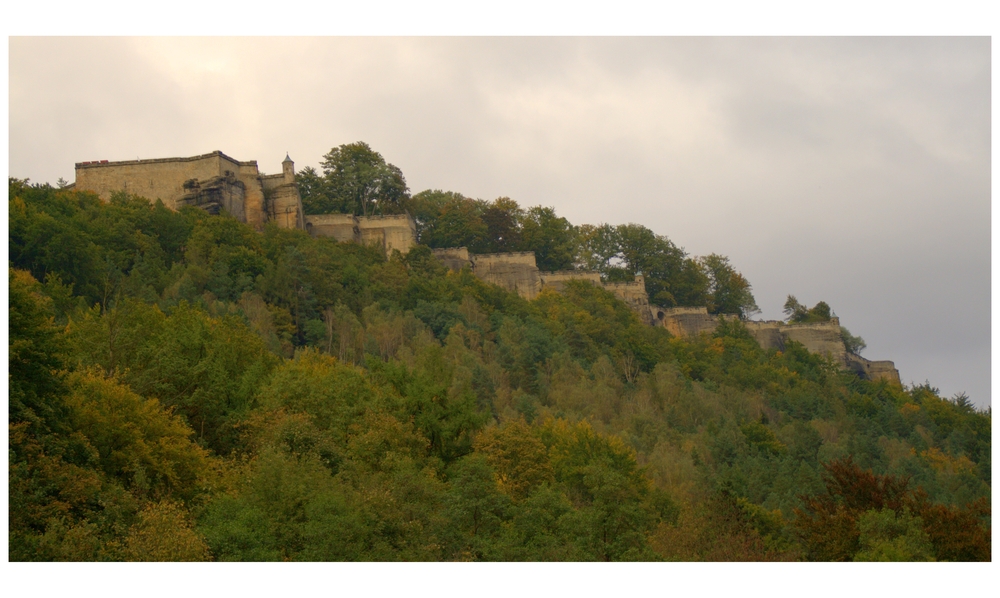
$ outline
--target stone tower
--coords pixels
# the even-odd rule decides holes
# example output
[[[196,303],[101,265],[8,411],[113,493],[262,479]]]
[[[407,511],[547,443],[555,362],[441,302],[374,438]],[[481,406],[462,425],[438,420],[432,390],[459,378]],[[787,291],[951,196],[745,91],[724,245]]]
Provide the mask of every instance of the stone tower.
[[[294,182],[294,163],[286,151],[286,158],[282,161],[283,174],[286,184],[290,184]]]

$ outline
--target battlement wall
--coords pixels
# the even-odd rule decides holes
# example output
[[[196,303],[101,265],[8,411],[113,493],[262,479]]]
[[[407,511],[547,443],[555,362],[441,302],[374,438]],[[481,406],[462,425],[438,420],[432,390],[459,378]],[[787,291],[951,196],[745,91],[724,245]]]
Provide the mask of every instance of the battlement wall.
[[[320,237],[333,237],[339,242],[354,242],[360,235],[356,220],[352,214],[326,214],[322,215],[305,215],[305,226],[310,235]]]
[[[304,223],[298,195],[290,162],[283,175],[261,176],[256,161],[238,161],[218,150],[210,153],[189,157],[112,161],[103,160],[77,163],[75,167],[76,178],[73,189],[93,192],[107,202],[113,192],[121,191],[153,201],[160,200],[168,207],[175,210],[187,205],[194,205],[216,214],[220,206],[239,220],[260,228],[273,214],[279,217],[279,226],[302,228]],[[277,206],[265,206],[265,180],[268,192],[276,198]],[[233,184],[236,179],[242,186]]]
[[[297,188],[294,184],[283,184],[269,190],[268,211],[269,220],[274,222],[279,228],[306,230],[304,210]]]
[[[842,338],[839,318],[833,317],[829,321],[805,323],[786,323],[782,321],[744,321],[744,326],[763,349],[784,351],[787,343],[792,341],[802,344],[808,352],[828,357],[845,369],[853,371],[862,377],[872,380],[884,379],[899,385],[900,377],[892,361],[870,361],[859,356],[848,354]],[[737,315],[710,315],[705,307],[688,307],[662,308],[653,306],[649,309],[655,321],[676,336],[688,337],[715,331],[721,318],[727,320],[737,320]]]
[[[446,267],[453,271],[459,271],[468,266],[472,267],[472,262],[467,248],[462,247],[456,248],[440,248],[431,250],[435,257]]]
[[[666,328],[672,335],[682,337],[696,336],[703,333],[712,333],[718,325],[719,316],[710,314],[705,306],[693,307],[675,307],[669,308],[649,306],[650,319],[654,324]]]
[[[416,244],[416,222],[407,214],[357,217],[358,227],[361,233],[361,242],[381,244],[388,255],[394,250],[406,255]]]
[[[171,209],[179,209],[177,200],[187,193],[183,183],[193,179],[206,181],[226,175],[227,170],[237,174],[241,169],[238,163],[220,152],[189,158],[177,158],[90,163],[84,162],[76,164],[76,174],[75,189],[94,192],[104,201],[108,201],[112,193],[122,191],[154,201],[158,199]]]
[[[535,298],[541,290],[541,283],[537,266],[535,260],[534,252],[509,253],[469,255],[475,275],[486,282],[497,285],[510,291],[516,292],[521,296],[530,300]]]
[[[573,280],[581,280],[589,282],[596,285],[601,285],[601,280],[600,273],[592,271],[561,270],[563,271],[539,272],[540,282],[542,288],[551,288],[557,292],[561,292],[565,286],[566,282]]]
[[[381,216],[357,217],[352,214],[324,214],[303,216],[302,225],[312,236],[323,237],[333,237],[339,242],[351,242],[380,246],[388,255],[395,249],[404,254],[416,245],[416,224],[408,214]]]
[[[637,275],[634,281],[604,283],[602,287],[611,292],[630,307],[640,318],[646,325],[654,325],[655,321],[650,311],[648,296],[645,286],[644,279],[641,275]]]
[[[391,214],[387,215],[379,215],[363,216],[357,217],[360,222],[366,222],[371,226],[385,226],[389,223],[396,223],[401,226],[405,226],[415,228],[416,227],[412,217],[407,214]]]
[[[489,266],[496,264],[517,264],[529,266],[537,269],[535,254],[530,252],[493,253],[495,254],[470,254],[472,261],[478,265]]]

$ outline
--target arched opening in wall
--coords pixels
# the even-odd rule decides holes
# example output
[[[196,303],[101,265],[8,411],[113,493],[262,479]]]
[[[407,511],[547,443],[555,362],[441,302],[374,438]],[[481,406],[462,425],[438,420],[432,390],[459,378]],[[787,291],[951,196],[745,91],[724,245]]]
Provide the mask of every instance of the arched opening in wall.
[[[663,311],[659,311],[658,310],[657,315],[658,320],[662,321],[664,319],[665,315]]]

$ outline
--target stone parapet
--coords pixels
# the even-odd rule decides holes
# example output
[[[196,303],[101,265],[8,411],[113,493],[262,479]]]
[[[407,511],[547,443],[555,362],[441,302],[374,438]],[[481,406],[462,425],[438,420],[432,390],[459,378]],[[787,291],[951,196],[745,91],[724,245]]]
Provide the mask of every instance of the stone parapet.
[[[593,271],[561,270],[563,271],[539,272],[541,288],[549,288],[561,293],[567,281],[574,280],[581,280],[589,282],[596,285],[601,285],[601,278],[600,273]]]
[[[846,360],[846,367],[864,378],[871,380],[885,380],[894,384],[900,385],[901,381],[899,373],[895,367],[894,362],[886,360],[876,361],[870,361],[862,357],[856,355],[848,354]]]
[[[306,215],[303,221],[304,227],[311,235],[321,237],[333,237],[339,242],[352,242],[360,244],[375,245],[383,249],[388,256],[395,249],[404,254],[416,245],[416,224],[408,214],[381,216],[357,217],[351,214]]]
[[[900,383],[899,374],[892,361],[871,361],[847,352],[842,338],[839,318],[833,317],[829,321],[806,323],[787,323],[780,321],[744,321],[745,327],[763,349],[784,351],[787,343],[793,341],[801,344],[811,353],[822,355],[832,360],[843,368],[852,371],[869,380],[887,380],[896,384]],[[656,322],[676,336],[689,337],[704,333],[713,333],[721,319],[736,320],[736,315],[716,316],[709,314],[706,307],[685,307],[665,308],[653,306],[649,309]]]
[[[712,333],[718,325],[719,316],[709,314],[707,308],[703,306],[697,307],[675,307],[669,308],[652,306],[647,309],[654,324],[666,328],[672,335],[682,337],[696,336],[703,333]]]
[[[357,217],[358,227],[361,234],[361,242],[367,244],[378,244],[383,248],[387,255],[396,250],[403,254],[408,253],[416,244],[416,224],[412,217],[407,214],[399,214],[395,215],[386,215],[362,217]]]
[[[453,271],[459,271],[467,266],[472,267],[472,262],[468,250],[464,247],[456,248],[440,248],[431,250],[435,257],[446,267]]]
[[[478,254],[469,256],[473,266],[473,271],[477,277],[487,282],[517,293],[528,300],[534,299],[539,293],[541,289],[539,271],[536,264],[534,252],[516,252],[518,253]]]

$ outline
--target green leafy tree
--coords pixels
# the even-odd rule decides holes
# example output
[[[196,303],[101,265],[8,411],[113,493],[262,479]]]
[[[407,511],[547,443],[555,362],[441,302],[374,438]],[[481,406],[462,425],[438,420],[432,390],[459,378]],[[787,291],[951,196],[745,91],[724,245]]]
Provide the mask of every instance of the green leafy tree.
[[[844,343],[847,352],[854,355],[860,355],[862,351],[867,347],[866,343],[862,337],[852,335],[846,327],[841,327],[841,337]]]
[[[168,500],[148,505],[139,515],[139,521],[133,525],[125,539],[122,554],[124,560],[131,561],[176,562],[207,561],[211,555],[202,537],[193,529],[187,512],[182,506]]]
[[[303,192],[303,206],[308,214],[343,212],[364,216],[395,213],[400,209],[400,205],[408,196],[408,188],[400,168],[386,162],[384,158],[367,144],[360,142],[338,146],[326,154],[322,162],[323,176],[321,181],[312,170],[306,174]]]
[[[708,275],[709,283],[708,289],[711,298],[710,313],[719,314],[737,314],[742,319],[747,319],[760,311],[752,294],[750,283],[738,272],[732,267],[727,257],[716,254],[711,254],[699,260]]]
[[[933,547],[919,517],[915,517],[906,509],[898,513],[890,509],[868,511],[861,515],[857,522],[859,537],[860,551],[854,555],[854,561],[933,561]]]
[[[832,315],[830,306],[826,302],[821,301],[811,308],[807,308],[803,305],[792,295],[788,295],[787,299],[783,307],[783,311],[786,315],[786,320],[792,323],[799,323],[822,322],[829,321]]]
[[[576,259],[582,267],[599,271],[605,279],[613,281],[629,281],[639,274],[644,275],[647,294],[654,305],[672,306],[677,305],[709,305],[708,289],[710,281],[702,264],[698,261],[687,257],[686,253],[666,237],[658,235],[646,227],[638,224],[627,224],[615,226],[604,224],[599,226],[582,225],[579,230],[579,240]]]
[[[489,252],[508,252],[515,251],[522,241],[522,222],[525,216],[524,210],[513,200],[508,197],[500,197],[485,206],[482,210],[481,218],[486,227],[490,245]]]
[[[554,208],[549,207],[535,206],[527,210],[522,225],[519,251],[534,251],[538,268],[543,271],[551,271],[572,269],[575,251],[575,229],[565,218],[557,216]]]
[[[64,428],[68,411],[63,398],[66,390],[62,373],[64,350],[56,336],[56,330],[52,323],[51,301],[41,293],[41,285],[27,272],[9,268],[8,355],[9,407],[9,423],[28,422],[39,432]]]
[[[467,247],[472,253],[484,253],[489,250],[487,225],[482,220],[482,203],[460,196],[449,199],[441,205],[440,210],[433,222],[428,224],[422,232],[421,242],[425,243],[431,247]]]
[[[462,194],[450,191],[434,190],[428,189],[415,194],[404,201],[403,206],[408,213],[414,218],[419,242],[425,245],[431,246],[431,236],[426,232],[432,230],[444,206],[450,202],[468,200]]]
[[[473,454],[463,458],[455,464],[452,479],[452,490],[447,499],[447,515],[451,523],[452,534],[450,551],[457,560],[489,560],[494,550],[510,503],[510,498],[498,489],[494,472],[483,455]]]

